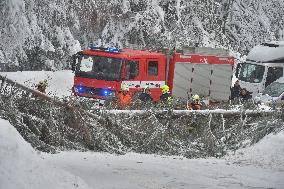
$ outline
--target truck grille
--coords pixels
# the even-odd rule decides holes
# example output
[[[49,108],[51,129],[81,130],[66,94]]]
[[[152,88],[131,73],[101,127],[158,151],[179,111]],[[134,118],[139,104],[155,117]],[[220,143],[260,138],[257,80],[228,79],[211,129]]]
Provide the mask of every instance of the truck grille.
[[[85,87],[85,92],[83,93],[87,94],[99,96],[104,96],[104,89],[100,88],[97,88]]]

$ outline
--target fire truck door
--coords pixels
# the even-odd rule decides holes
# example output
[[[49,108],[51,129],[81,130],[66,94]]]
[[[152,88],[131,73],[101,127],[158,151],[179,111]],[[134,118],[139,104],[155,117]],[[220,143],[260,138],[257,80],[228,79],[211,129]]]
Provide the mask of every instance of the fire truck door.
[[[146,85],[147,85],[150,87],[151,91],[151,96],[152,96],[154,101],[158,101],[161,94],[161,88],[165,83],[165,71],[162,66],[162,62],[161,62],[156,59],[147,59],[146,62],[144,71],[145,73],[141,79],[141,83],[142,87]]]
[[[141,69],[139,65],[139,61],[137,60],[127,60],[125,63],[123,73],[123,82],[121,83],[124,83],[128,85],[131,92],[134,93],[139,91],[141,87],[141,76],[140,71]]]

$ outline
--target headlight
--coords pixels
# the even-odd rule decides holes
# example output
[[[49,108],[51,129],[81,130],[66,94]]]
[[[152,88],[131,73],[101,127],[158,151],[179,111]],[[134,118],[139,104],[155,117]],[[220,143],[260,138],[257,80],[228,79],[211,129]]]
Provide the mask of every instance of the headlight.
[[[104,97],[110,96],[111,97],[115,95],[115,91],[114,91],[107,89],[103,89],[102,92],[102,96],[106,96]]]
[[[85,87],[80,85],[76,86],[74,86],[74,89],[75,93],[81,93],[79,94],[85,93]]]
[[[103,90],[103,96],[108,96],[110,92],[109,90]]]

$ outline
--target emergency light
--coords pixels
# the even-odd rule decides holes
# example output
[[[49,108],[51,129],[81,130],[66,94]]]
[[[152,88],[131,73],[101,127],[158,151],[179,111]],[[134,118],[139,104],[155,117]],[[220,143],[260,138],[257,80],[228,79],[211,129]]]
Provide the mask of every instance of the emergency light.
[[[100,47],[92,45],[90,45],[90,49],[93,50],[102,51],[114,53],[118,53],[121,52],[121,49],[114,47]]]
[[[108,96],[112,97],[115,96],[115,91],[108,89],[103,89],[101,93],[101,95],[107,97]]]
[[[103,93],[104,96],[108,96],[110,92],[109,90],[104,90]]]
[[[80,85],[79,85],[75,87],[75,92],[80,93],[81,94],[85,92],[85,87]]]
[[[114,52],[117,53],[122,51],[118,48],[112,47],[111,47],[106,48],[108,49],[108,52]]]

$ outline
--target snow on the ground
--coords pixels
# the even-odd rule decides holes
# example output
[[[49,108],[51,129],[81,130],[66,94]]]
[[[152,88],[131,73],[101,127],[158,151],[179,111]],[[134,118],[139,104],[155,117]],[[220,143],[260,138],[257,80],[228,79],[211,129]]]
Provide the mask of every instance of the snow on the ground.
[[[0,119],[0,189],[60,189],[67,188],[65,189],[80,188],[85,189],[89,188],[81,179],[81,178],[69,172],[59,168],[49,163],[40,156],[20,135],[12,125],[11,126],[7,120]]]
[[[277,170],[282,171],[284,171],[284,130],[276,135],[274,134],[270,134],[254,145],[254,146],[243,149],[239,149],[236,153],[229,155],[225,158],[231,159],[230,160],[237,164],[251,165],[252,164],[260,167]]]
[[[179,157],[167,157],[150,155],[136,154],[127,154],[122,156],[118,156],[109,154],[69,152],[64,152],[47,158],[51,164],[56,164],[58,168],[61,168],[81,177],[89,186],[96,188],[105,188],[128,189],[136,188],[140,189],[149,188],[171,188],[175,189],[202,188],[284,188],[284,183],[283,179],[284,173],[270,169],[266,169],[250,165],[244,165],[234,164],[222,159],[194,159],[192,160]]]
[[[21,71],[15,72],[0,72],[1,75],[6,77],[30,88],[35,89],[36,84],[37,84],[45,79],[49,80],[48,81],[48,86],[46,91],[49,96],[55,96],[59,97],[70,96],[71,94],[71,89],[73,85],[73,80],[74,74],[69,70],[65,70],[61,71],[58,71],[54,72],[50,71],[25,71],[19,72]]]
[[[268,135],[259,143],[252,147],[238,151],[235,156],[232,155],[222,159],[190,159],[174,156],[161,156],[131,153],[119,156],[112,154],[93,152],[62,152],[58,154],[51,154],[37,153],[32,148],[7,121],[0,119],[0,188],[6,189],[23,188],[31,189],[46,188],[85,188],[102,189],[133,189],[170,188],[174,189],[203,188],[284,188],[284,154],[284,135],[283,131],[275,135]]]

